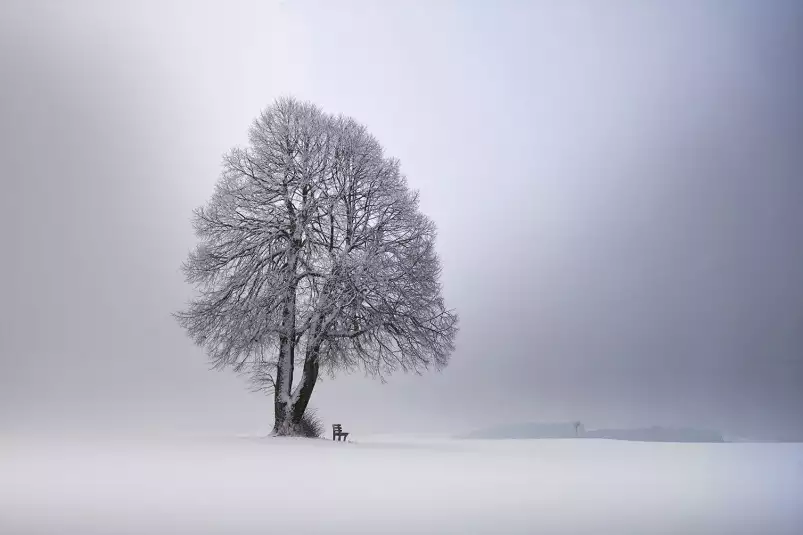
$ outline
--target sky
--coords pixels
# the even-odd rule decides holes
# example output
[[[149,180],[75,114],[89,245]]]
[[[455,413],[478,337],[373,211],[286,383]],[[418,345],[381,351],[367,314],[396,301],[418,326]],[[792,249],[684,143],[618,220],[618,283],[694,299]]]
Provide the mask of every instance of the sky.
[[[179,268],[194,242],[189,216],[212,194],[224,152],[245,142],[250,122],[277,97],[291,95],[358,119],[397,158],[437,228],[445,297],[462,319],[455,352],[446,370],[421,376],[393,376],[385,385],[356,373],[319,384],[311,402],[327,423],[341,422],[351,432],[449,432],[508,422],[582,420],[586,427],[662,425],[714,428],[731,435],[803,438],[803,136],[803,4],[793,1],[431,2],[257,1],[72,2],[11,0],[0,6],[0,161],[1,167],[0,432],[246,433],[270,430],[272,402],[230,371],[216,372],[170,316],[193,295]]]

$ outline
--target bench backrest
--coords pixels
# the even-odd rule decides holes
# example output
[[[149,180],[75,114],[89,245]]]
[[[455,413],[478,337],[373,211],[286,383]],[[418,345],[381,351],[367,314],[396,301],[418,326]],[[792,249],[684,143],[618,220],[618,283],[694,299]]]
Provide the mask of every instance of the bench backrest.
[[[340,424],[333,424],[333,430],[337,432],[338,432],[342,431],[342,425]]]

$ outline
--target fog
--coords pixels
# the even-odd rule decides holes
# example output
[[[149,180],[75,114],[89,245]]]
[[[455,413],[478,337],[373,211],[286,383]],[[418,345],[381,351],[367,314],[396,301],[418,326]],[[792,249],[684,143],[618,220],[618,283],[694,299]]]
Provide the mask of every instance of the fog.
[[[738,436],[803,438],[803,209],[803,38],[803,5],[797,2],[344,2],[4,2],[0,10],[0,165],[0,239],[2,243],[0,318],[0,431],[235,433],[270,429],[272,403],[231,372],[209,372],[206,359],[170,316],[193,294],[178,269],[194,242],[189,215],[212,193],[224,151],[245,141],[248,126],[260,111],[283,94],[311,100],[328,112],[349,114],[364,123],[401,165],[438,228],[445,297],[462,319],[452,364],[439,374],[393,377],[386,385],[356,374],[322,382],[311,401],[327,422],[340,421],[354,432],[459,431],[496,423],[577,419],[595,427],[658,425],[707,427]]]

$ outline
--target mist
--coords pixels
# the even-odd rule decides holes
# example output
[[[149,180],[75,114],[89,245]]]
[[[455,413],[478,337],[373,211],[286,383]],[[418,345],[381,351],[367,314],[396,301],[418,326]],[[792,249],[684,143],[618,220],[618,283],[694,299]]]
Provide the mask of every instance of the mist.
[[[270,429],[273,402],[230,371],[216,372],[171,317],[192,294],[179,269],[194,242],[190,212],[211,196],[225,151],[246,141],[247,128],[262,109],[284,94],[312,101],[328,112],[349,114],[365,125],[400,163],[412,186],[420,191],[422,208],[437,224],[445,297],[462,318],[452,363],[441,373],[392,377],[386,385],[357,374],[324,380],[311,399],[325,421],[341,421],[355,432],[449,432],[505,422],[581,420],[592,426],[698,426],[736,435],[803,438],[803,276],[803,79],[803,8],[799,2],[477,2],[284,2],[5,2],[0,10],[0,161],[3,171],[0,217],[2,299],[0,303],[0,430],[18,432],[230,434]]]

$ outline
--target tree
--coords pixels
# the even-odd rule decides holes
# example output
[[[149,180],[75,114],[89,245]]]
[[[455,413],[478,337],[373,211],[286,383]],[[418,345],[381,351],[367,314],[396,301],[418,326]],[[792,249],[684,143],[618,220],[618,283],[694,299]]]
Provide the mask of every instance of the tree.
[[[579,437],[580,429],[582,425],[582,423],[578,421],[575,421],[574,423],[575,433],[577,437]]]
[[[459,317],[445,306],[439,281],[441,269],[434,245],[436,234],[433,222],[419,211],[418,193],[410,190],[397,160],[386,157],[377,140],[352,118],[327,115],[314,105],[286,97],[275,102],[255,120],[249,132],[249,147],[232,149],[224,159],[222,174],[208,203],[194,212],[194,226],[199,242],[182,267],[188,282],[195,285],[199,294],[175,317],[197,344],[204,348],[214,366],[248,374],[256,386],[274,394],[274,435],[295,435],[322,370],[333,376],[339,370],[361,369],[380,378],[397,370],[417,373],[446,366],[454,345]],[[297,366],[303,370],[299,379],[295,373]]]

